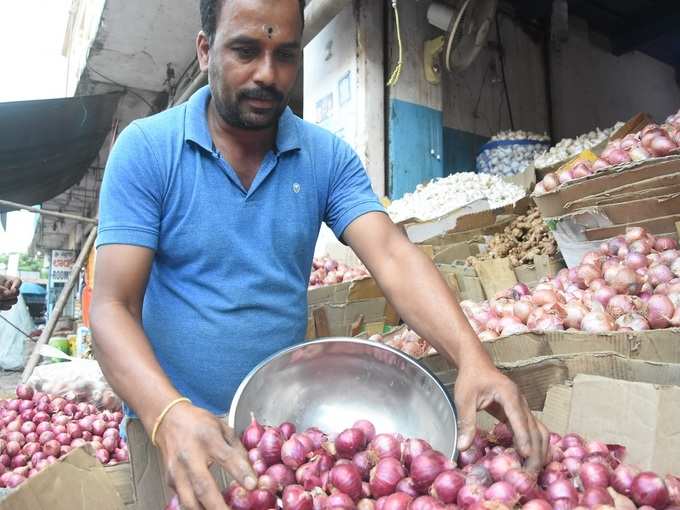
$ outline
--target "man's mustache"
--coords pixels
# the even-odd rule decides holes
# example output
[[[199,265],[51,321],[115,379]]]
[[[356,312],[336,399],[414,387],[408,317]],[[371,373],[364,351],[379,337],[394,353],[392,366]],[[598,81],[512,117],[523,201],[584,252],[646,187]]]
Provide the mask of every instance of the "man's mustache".
[[[262,87],[256,89],[244,90],[239,93],[239,100],[245,100],[250,99],[272,101],[279,101],[283,100],[283,94],[274,87]]]

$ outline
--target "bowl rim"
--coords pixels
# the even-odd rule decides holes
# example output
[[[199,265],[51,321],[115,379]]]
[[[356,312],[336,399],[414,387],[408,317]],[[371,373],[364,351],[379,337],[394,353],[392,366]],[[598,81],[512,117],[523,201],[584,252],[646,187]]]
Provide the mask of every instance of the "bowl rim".
[[[454,400],[440,379],[426,366],[411,356],[397,349],[382,343],[359,338],[345,337],[329,337],[325,338],[301,342],[283,349],[269,356],[252,369],[246,377],[241,382],[235,393],[230,406],[228,418],[228,425],[234,430],[236,410],[241,396],[251,379],[263,368],[272,361],[298,349],[312,345],[341,342],[355,343],[389,351],[409,363],[415,365],[429,376],[445,397],[453,416],[454,427],[453,432],[455,441],[454,445],[452,458],[456,457],[457,451],[458,427],[458,416]]]

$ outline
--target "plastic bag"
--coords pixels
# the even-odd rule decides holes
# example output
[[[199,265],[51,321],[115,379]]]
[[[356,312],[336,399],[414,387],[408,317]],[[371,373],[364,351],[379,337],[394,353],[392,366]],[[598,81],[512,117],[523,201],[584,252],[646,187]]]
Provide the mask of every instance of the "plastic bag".
[[[7,370],[21,370],[24,366],[28,356],[28,347],[26,337],[5,321],[0,320],[0,368]],[[18,302],[9,310],[0,312],[0,314],[22,331],[28,333],[32,331],[35,327],[32,318],[31,318],[22,295],[20,294],[18,298]]]
[[[62,362],[37,366],[27,384],[31,386],[38,391],[78,401],[91,403],[100,409],[107,409],[111,411],[121,410],[122,400],[115,394],[106,380],[97,361],[70,357],[57,349],[48,345],[43,345],[40,349],[41,356],[58,358],[66,360]]]

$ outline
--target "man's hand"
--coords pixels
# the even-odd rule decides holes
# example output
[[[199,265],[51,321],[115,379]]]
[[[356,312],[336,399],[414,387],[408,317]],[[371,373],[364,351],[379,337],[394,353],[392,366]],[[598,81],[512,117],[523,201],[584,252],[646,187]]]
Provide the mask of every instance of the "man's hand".
[[[256,489],[257,477],[249,463],[245,449],[230,427],[211,413],[187,403],[179,403],[171,409],[159,427],[157,434],[157,442],[161,450],[166,468],[168,485],[177,493],[183,510],[227,510],[228,508],[208,467],[214,463],[219,464],[248,490]]]
[[[19,289],[22,282],[18,277],[12,277],[0,275],[0,310],[9,310],[18,301]]]
[[[485,410],[500,420],[508,423],[513,430],[515,446],[520,455],[527,459],[525,467],[528,471],[536,473],[547,463],[549,444],[549,433],[545,426],[533,416],[526,401],[514,383],[494,367],[490,365],[484,368],[462,366],[459,371],[454,390],[456,406],[459,413],[459,437],[458,446],[460,450],[465,450],[472,445],[476,428],[476,415],[479,410]]]

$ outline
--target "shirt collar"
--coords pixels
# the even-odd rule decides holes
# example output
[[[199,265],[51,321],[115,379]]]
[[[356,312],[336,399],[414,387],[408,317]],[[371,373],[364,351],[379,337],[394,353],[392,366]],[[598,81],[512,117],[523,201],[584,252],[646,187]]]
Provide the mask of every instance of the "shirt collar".
[[[206,85],[193,94],[187,102],[185,117],[185,141],[191,140],[209,152],[213,152],[213,144],[207,121],[207,106],[211,96],[209,85]],[[276,151],[280,154],[301,148],[300,143],[299,129],[297,118],[290,108],[286,107],[279,119],[276,141]]]

